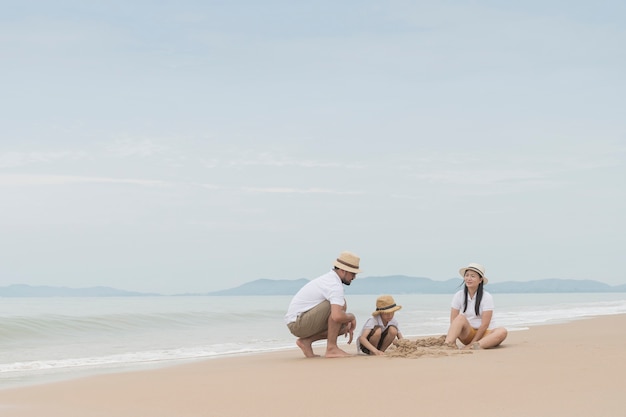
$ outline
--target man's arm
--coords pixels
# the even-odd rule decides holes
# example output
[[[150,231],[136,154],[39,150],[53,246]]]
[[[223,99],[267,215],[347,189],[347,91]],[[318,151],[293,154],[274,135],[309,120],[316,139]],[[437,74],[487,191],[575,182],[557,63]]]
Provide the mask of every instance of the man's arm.
[[[356,320],[355,316],[351,313],[346,313],[346,306],[344,305],[331,304],[331,320],[342,325],[340,333],[345,335],[349,334],[348,344],[352,343],[353,337],[353,333],[356,327]]]
[[[355,320],[355,316],[351,313],[347,313],[345,310],[345,306],[335,304],[331,304],[331,319],[338,323],[344,324]]]

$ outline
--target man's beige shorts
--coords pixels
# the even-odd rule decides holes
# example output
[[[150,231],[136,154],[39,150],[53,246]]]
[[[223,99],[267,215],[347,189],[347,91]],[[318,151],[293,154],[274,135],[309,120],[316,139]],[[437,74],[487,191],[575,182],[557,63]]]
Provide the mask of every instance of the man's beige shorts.
[[[328,322],[331,312],[330,302],[326,300],[306,312],[300,314],[295,322],[288,323],[288,327],[292,334],[300,338],[306,338],[323,332],[328,330]]]

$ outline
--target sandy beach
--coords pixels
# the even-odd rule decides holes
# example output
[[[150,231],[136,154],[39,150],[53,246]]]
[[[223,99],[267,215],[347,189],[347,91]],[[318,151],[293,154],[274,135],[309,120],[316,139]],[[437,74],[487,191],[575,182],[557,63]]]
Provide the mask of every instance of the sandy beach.
[[[410,415],[442,416],[475,415],[499,417],[560,416],[626,416],[626,398],[623,385],[626,375],[626,314],[580,320],[568,323],[533,327],[529,330],[511,332],[502,347],[496,349],[464,352],[433,348],[421,356],[407,357],[371,357],[360,355],[344,359],[304,358],[298,349],[266,354],[222,358],[151,370],[101,375],[42,385],[0,390],[0,414],[4,417],[105,417],[175,417],[200,416],[233,417],[270,416],[277,417],[339,415],[349,416]],[[345,349],[350,352],[357,352],[353,344]]]

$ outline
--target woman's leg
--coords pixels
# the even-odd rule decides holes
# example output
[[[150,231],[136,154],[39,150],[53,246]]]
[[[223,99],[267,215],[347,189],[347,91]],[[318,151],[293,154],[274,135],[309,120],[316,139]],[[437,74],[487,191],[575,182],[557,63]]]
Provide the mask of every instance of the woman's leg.
[[[462,340],[466,340],[470,334],[471,330],[471,326],[465,316],[460,314],[452,321],[449,329],[444,343],[449,346],[457,347],[456,342],[457,338]]]
[[[502,327],[492,329],[489,333],[477,342],[479,347],[483,349],[493,348],[499,345],[504,341],[508,334],[508,331]]]

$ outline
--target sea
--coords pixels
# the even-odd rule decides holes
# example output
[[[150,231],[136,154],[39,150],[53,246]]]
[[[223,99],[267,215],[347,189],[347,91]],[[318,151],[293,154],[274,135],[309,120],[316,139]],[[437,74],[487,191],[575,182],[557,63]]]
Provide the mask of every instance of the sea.
[[[290,334],[284,322],[284,316],[291,296],[142,296],[138,297],[102,297],[0,298],[0,389],[45,383],[101,373],[151,368],[236,355],[245,355],[296,348],[295,337]],[[539,294],[493,294],[495,302],[494,320],[498,326],[504,326],[510,331],[523,331],[532,326],[559,323],[591,317],[626,313],[626,293],[543,293]],[[447,333],[452,294],[394,294],[395,302],[403,307],[396,314],[402,333],[407,337],[433,336]],[[347,295],[348,310],[357,316],[357,326],[363,325],[375,307],[376,295]],[[322,354],[326,342],[314,343],[314,349]],[[357,353],[354,345],[343,347],[349,352]]]

